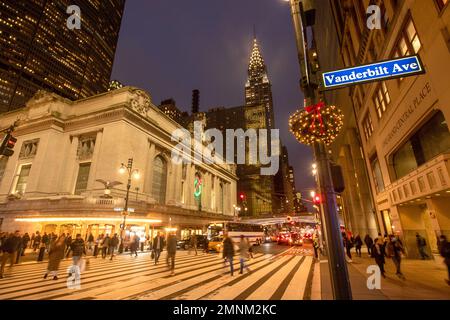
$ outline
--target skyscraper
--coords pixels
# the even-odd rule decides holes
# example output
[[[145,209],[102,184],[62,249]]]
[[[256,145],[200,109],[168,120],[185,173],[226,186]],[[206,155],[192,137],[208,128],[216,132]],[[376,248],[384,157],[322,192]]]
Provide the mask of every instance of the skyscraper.
[[[267,128],[270,129],[274,128],[274,122],[273,101],[272,97],[271,84],[268,78],[266,66],[262,57],[258,43],[255,37],[253,44],[253,46],[248,69],[248,78],[245,87],[245,105],[262,105],[265,107],[266,113]]]
[[[42,89],[56,93],[68,99],[75,100],[108,91],[110,77],[125,4],[125,0],[80,0],[75,2],[67,0],[43,0],[39,1],[19,0],[0,0],[0,112],[6,112],[23,106],[38,90]],[[74,4],[80,7],[81,13],[81,29],[70,30],[67,26],[67,19],[71,16],[67,12],[68,7]]]

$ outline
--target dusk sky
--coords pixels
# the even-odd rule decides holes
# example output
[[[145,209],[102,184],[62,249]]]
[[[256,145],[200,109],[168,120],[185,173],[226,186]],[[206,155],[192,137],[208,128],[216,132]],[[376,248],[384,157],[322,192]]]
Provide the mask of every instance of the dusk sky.
[[[192,89],[200,89],[200,111],[206,111],[211,108],[221,106],[227,107],[244,105],[244,87],[247,75],[247,70],[252,44],[254,26],[272,85],[276,126],[280,131],[282,142],[288,147],[290,162],[295,171],[297,188],[306,196],[306,191],[315,186],[311,173],[312,153],[310,148],[299,144],[289,131],[288,124],[289,115],[302,105],[302,96],[299,90],[299,67],[297,62],[294,32],[288,3],[281,0],[127,0],[112,78],[120,81],[124,84],[142,88],[149,92],[155,105],[168,98],[174,98],[181,110],[190,112]]]

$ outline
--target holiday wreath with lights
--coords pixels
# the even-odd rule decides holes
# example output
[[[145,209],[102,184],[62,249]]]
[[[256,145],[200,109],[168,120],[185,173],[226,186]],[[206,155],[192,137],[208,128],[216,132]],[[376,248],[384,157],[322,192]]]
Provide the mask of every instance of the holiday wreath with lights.
[[[290,117],[289,122],[290,130],[299,142],[306,145],[311,145],[316,141],[322,141],[327,145],[331,144],[336,138],[343,126],[343,115],[340,109],[335,106],[328,106],[323,102],[319,102],[318,104],[306,107],[303,109],[296,112]]]

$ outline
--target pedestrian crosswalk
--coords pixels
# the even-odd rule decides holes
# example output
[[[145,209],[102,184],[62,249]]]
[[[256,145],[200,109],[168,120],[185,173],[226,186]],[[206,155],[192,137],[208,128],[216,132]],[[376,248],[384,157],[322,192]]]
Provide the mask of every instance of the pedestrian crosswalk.
[[[308,289],[308,280],[313,269],[313,259],[311,255],[300,255],[296,248],[288,248],[276,254],[255,253],[253,259],[246,262],[251,271],[239,275],[239,258],[234,258],[234,275],[230,276],[230,268],[219,255],[200,253],[196,256],[184,251],[177,252],[175,274],[171,275],[165,263],[165,253],[162,254],[159,264],[155,265],[147,253],[142,253],[137,257],[126,255],[117,256],[113,261],[90,257],[88,267],[82,274],[80,288],[71,290],[67,284],[67,271],[71,264],[71,260],[65,260],[61,263],[59,280],[43,279],[47,264],[41,263],[14,266],[11,270],[6,269],[5,278],[0,280],[0,299],[35,300],[90,300],[94,299],[111,300],[125,299],[144,300],[168,300],[172,299],[185,300],[205,299],[210,300],[276,300],[281,299],[298,300],[303,299]]]

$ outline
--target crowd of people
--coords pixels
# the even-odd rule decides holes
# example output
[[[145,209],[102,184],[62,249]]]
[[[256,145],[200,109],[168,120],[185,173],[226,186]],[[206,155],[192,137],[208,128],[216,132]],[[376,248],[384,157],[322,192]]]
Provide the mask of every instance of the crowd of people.
[[[401,270],[401,266],[402,258],[406,256],[406,252],[403,243],[398,235],[389,235],[385,234],[383,237],[380,232],[377,238],[373,239],[367,234],[364,238],[364,242],[367,248],[368,256],[374,259],[380,269],[382,277],[386,277],[386,273],[385,269],[386,259],[391,259],[396,269],[396,274],[400,279],[406,280]],[[361,249],[363,245],[363,241],[359,234],[353,236],[351,232],[342,232],[343,245],[346,251],[347,261],[351,263],[352,261],[352,255],[351,251],[354,247],[358,257],[362,256]],[[444,262],[448,270],[448,279],[445,280],[450,286],[450,244],[445,235],[441,235],[438,239],[437,244],[440,255],[444,258]],[[416,243],[419,254],[422,260],[428,259],[430,258],[427,252],[427,243],[425,238],[418,233],[416,233]]]

